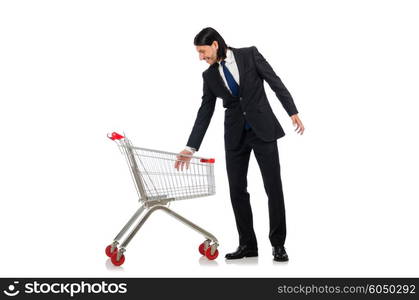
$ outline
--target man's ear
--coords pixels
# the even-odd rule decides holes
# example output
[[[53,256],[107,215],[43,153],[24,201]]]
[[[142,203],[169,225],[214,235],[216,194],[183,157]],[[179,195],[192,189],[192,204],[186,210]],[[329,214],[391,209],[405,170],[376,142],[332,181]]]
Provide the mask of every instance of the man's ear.
[[[213,41],[212,46],[216,47],[214,48],[218,50],[219,45],[217,41]]]

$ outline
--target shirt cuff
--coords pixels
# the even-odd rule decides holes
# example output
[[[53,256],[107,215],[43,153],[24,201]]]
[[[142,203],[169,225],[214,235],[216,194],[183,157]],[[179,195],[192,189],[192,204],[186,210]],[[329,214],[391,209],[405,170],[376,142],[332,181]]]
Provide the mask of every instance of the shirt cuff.
[[[185,149],[193,153],[197,152],[196,151],[196,149],[188,146],[186,146]]]

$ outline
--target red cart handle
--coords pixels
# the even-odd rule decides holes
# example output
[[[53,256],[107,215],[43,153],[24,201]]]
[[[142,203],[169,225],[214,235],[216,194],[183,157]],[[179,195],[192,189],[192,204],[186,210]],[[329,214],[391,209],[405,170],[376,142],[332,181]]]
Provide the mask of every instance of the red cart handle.
[[[200,162],[207,163],[215,163],[215,159],[213,158],[207,159],[204,158],[200,159]]]
[[[113,132],[110,136],[108,133],[107,137],[112,140],[119,140],[125,138],[124,136],[115,132]]]

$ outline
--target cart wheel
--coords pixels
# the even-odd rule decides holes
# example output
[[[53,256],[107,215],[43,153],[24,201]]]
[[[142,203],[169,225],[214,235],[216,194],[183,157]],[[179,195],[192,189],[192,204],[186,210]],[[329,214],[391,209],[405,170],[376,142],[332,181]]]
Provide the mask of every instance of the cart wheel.
[[[118,251],[117,251],[113,253],[111,257],[111,261],[113,265],[117,266],[121,266],[124,262],[125,260],[125,256],[123,255],[122,254],[119,261],[117,261],[117,257]]]
[[[205,255],[209,260],[213,260],[217,258],[219,253],[217,248],[212,256],[211,253],[211,247],[208,247],[205,253]]]
[[[116,246],[113,252],[111,252],[112,246],[113,245],[110,245],[106,247],[105,252],[108,257],[111,257],[113,253],[118,251],[117,247]]]
[[[205,243],[201,243],[203,244],[200,244],[199,249],[199,253],[204,256],[206,255],[205,247]]]

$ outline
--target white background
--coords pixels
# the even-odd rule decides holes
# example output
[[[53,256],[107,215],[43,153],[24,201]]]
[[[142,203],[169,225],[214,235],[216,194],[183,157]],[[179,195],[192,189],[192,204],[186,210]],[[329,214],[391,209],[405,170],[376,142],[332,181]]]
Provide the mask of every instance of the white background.
[[[102,1],[1,1],[0,6],[0,125],[1,132],[0,185],[1,276],[211,276],[294,276],[419,276],[418,205],[418,105],[419,51],[417,5],[416,1],[163,1]],[[173,203],[171,208],[215,234],[220,241],[220,257],[211,263],[198,254],[197,247],[204,240],[200,235],[163,213],[153,215],[128,247],[123,268],[113,268],[103,251],[138,206],[135,190],[125,163],[116,146],[105,137],[109,131],[124,131],[139,146],[177,152],[185,146],[201,101],[202,73],[208,66],[199,60],[193,42],[194,36],[205,26],[215,27],[232,47],[242,47],[255,45],[270,63],[293,95],[307,132],[301,137],[294,132],[290,119],[271,90],[267,87],[270,102],[287,135],[278,141],[287,213],[288,234],[286,245],[290,258],[288,263],[273,263],[268,236],[268,209],[260,172],[252,154],[248,178],[260,257],[229,263],[224,260],[225,253],[235,250],[238,240],[228,192],[223,139],[223,109],[220,100],[198,155],[215,157],[217,196]]]

